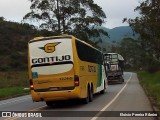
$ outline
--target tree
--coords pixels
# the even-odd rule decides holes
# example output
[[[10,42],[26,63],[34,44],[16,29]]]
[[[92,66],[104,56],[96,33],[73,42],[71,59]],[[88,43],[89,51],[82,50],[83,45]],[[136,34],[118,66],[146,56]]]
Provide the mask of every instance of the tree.
[[[6,19],[4,17],[0,17],[0,22],[2,22]]]
[[[41,28],[52,30],[58,34],[66,33],[76,35],[74,36],[80,37],[87,40],[91,35],[96,36],[100,34],[98,33],[102,33],[106,35],[108,34],[102,30],[98,30],[96,31],[93,26],[92,28],[91,26],[96,25],[100,25],[106,21],[103,20],[107,17],[106,16],[101,7],[100,7],[96,4],[95,4],[93,0],[46,0],[30,0],[31,2],[31,8],[30,6],[31,11],[32,12],[30,12],[24,16],[24,20],[28,19],[33,20],[39,21],[40,27]]]
[[[143,62],[143,58],[140,56],[145,56],[145,53],[141,46],[140,41],[132,39],[133,38],[125,38],[121,40],[119,44],[117,49],[119,50],[117,52],[121,54],[123,57],[124,55],[124,58],[126,62],[126,63],[135,68],[139,68],[144,66]]]
[[[146,51],[143,46],[141,42],[142,41],[138,39],[136,40],[135,40],[131,38],[126,38],[122,39],[116,49],[118,50],[116,52],[121,54],[124,58],[126,62],[127,65],[131,66],[136,69],[143,68],[143,70],[146,70],[150,72],[156,72],[159,68],[159,63],[157,63],[150,54],[151,53],[146,52]]]
[[[141,16],[134,19],[124,19],[125,22],[126,20],[135,31],[136,32],[140,34],[141,42],[142,45],[145,50],[149,56],[152,56],[152,60],[153,59],[160,62],[160,21],[160,1],[158,0],[146,0],[142,2],[141,1],[140,6],[136,7],[135,11],[139,11],[139,12]]]

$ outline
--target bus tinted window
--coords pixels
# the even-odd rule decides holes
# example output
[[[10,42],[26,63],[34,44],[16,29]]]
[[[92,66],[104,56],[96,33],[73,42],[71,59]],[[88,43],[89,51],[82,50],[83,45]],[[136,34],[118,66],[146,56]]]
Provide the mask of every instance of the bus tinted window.
[[[102,64],[103,62],[103,57],[101,52],[95,49],[94,49],[91,47],[77,40],[76,41],[77,53],[79,57],[82,61],[92,62],[93,63]]]

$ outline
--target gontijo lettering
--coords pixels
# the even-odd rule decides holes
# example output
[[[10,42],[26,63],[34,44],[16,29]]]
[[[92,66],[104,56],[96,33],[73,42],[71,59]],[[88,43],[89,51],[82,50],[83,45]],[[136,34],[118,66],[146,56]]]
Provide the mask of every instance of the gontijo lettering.
[[[32,60],[32,64],[38,64],[41,63],[39,64],[45,63],[56,62],[67,61],[71,60],[71,56],[69,55],[66,55],[62,56],[55,56],[51,57],[37,58],[33,58]]]

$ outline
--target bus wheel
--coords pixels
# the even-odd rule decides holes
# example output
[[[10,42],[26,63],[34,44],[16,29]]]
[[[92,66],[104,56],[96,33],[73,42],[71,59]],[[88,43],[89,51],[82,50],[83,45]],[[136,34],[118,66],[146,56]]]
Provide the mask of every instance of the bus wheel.
[[[89,101],[90,97],[89,99],[90,93],[89,87],[88,86],[87,93],[87,97],[83,99],[82,99],[84,104],[88,104],[90,100]]]
[[[53,106],[53,102],[51,101],[46,101],[46,105],[49,107]]]
[[[92,102],[93,100],[93,87],[91,86],[92,87],[87,89],[90,90],[89,95],[89,102]]]

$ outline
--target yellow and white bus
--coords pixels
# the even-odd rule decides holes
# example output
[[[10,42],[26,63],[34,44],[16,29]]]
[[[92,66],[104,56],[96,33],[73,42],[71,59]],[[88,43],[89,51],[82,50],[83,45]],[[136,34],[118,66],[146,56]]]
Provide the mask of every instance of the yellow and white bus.
[[[29,41],[28,46],[28,65],[30,84],[31,93],[33,101],[45,101],[48,106],[51,106],[54,101],[71,99],[75,99],[77,98],[81,99],[86,103],[93,101],[93,94],[100,92],[104,93],[106,88],[106,78],[105,71],[103,63],[103,53],[89,44],[70,35],[63,35],[61,36],[43,37],[39,37]]]

